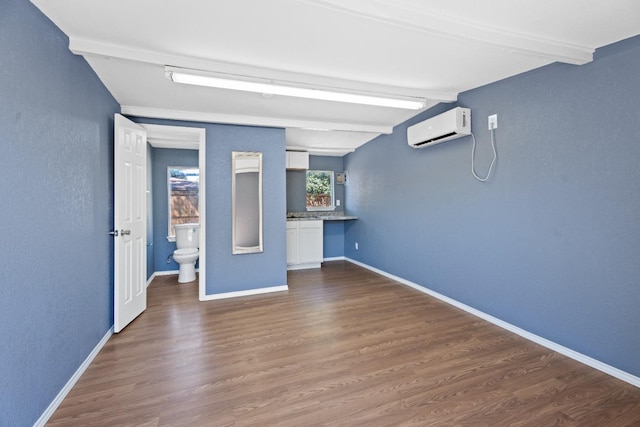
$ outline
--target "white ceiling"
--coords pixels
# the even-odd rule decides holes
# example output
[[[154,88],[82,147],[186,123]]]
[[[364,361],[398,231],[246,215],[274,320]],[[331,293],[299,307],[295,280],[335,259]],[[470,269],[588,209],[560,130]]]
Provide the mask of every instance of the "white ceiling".
[[[123,114],[210,122],[285,127],[288,148],[304,149],[317,154],[344,155],[382,133],[391,133],[394,126],[421,112],[416,111],[293,98],[183,85],[170,82],[164,75],[165,65],[320,87],[427,98],[427,108],[441,102],[455,102],[458,93],[557,61],[578,65],[591,61],[594,49],[640,33],[640,0],[544,0],[526,1],[500,0],[256,0],[182,0],[176,3],[163,0],[32,0],[70,39],[70,50],[84,56],[121,106]]]

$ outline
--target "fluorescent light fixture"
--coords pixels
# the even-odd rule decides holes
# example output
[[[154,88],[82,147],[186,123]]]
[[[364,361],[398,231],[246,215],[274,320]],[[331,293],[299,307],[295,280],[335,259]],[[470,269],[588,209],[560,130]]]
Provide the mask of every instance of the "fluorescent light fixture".
[[[378,95],[359,94],[323,89],[308,88],[275,84],[265,82],[240,80],[233,78],[220,77],[202,72],[176,68],[167,66],[165,70],[165,76],[172,81],[178,83],[212,87],[226,89],[294,97],[377,106],[395,108],[418,110],[423,109],[426,104],[425,99],[415,98],[407,98],[403,99]]]

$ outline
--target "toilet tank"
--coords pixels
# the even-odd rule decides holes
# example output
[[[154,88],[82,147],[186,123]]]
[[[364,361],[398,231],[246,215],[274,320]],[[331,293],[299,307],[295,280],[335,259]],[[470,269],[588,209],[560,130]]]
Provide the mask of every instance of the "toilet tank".
[[[199,248],[199,233],[200,227],[198,223],[187,223],[185,224],[177,224],[174,226],[176,239],[176,245],[177,249],[188,248]]]

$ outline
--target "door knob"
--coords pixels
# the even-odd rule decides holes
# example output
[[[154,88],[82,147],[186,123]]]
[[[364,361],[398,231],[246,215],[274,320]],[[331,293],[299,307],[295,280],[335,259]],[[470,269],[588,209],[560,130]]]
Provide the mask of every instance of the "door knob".
[[[118,230],[113,230],[109,232],[109,234],[115,237],[117,237],[119,233]]]
[[[121,235],[129,235],[131,234],[131,230],[122,229],[121,231]]]

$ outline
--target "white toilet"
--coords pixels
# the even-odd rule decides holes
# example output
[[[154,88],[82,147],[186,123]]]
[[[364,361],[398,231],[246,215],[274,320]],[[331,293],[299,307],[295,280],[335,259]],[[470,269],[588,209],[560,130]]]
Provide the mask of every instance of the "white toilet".
[[[189,223],[185,224],[179,224],[175,225],[176,246],[177,248],[173,253],[173,258],[179,265],[179,272],[178,283],[184,283],[194,281],[196,278],[195,264],[199,256],[199,233],[200,227],[198,223]]]

